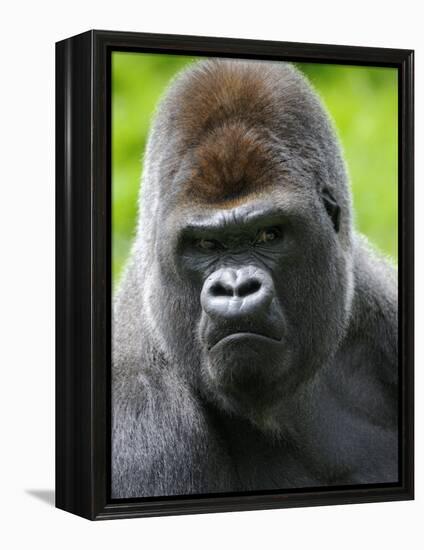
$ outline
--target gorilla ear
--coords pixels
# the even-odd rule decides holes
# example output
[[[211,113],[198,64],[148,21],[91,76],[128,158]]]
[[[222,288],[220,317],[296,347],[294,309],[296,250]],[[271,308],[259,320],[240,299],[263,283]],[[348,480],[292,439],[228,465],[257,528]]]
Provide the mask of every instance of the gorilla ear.
[[[333,196],[328,189],[329,188],[324,188],[321,195],[327,212],[329,216],[332,221],[334,228],[337,233],[339,232],[340,222],[340,208],[337,202]]]

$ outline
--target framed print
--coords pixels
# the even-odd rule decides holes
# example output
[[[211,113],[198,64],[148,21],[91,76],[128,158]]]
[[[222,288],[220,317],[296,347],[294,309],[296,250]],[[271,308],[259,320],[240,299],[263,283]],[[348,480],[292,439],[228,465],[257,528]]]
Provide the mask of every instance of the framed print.
[[[99,31],[91,31],[56,43],[57,354],[56,359],[56,506],[89,519],[99,519],[413,499],[413,51],[402,50]]]

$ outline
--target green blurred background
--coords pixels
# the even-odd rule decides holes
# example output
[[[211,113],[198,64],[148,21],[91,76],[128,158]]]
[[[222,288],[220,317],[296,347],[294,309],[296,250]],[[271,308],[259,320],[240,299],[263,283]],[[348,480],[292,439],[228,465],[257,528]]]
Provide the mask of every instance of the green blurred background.
[[[296,66],[306,74],[323,100],[334,121],[342,142],[352,185],[356,226],[382,252],[397,261],[397,70],[389,68],[361,67],[301,63]],[[129,252],[136,225],[137,202],[144,149],[149,128],[158,100],[174,75],[188,64],[194,62],[195,58],[169,55],[115,52],[112,55],[112,269],[114,287],[118,280]]]

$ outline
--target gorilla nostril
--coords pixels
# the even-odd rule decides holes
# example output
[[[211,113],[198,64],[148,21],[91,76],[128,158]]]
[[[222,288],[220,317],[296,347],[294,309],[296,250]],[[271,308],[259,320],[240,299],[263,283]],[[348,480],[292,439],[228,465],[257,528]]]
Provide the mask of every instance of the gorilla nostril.
[[[238,287],[236,291],[238,296],[242,298],[255,293],[259,291],[261,287],[261,284],[259,280],[255,279],[250,279],[246,281],[245,281]]]
[[[231,297],[234,295],[234,291],[232,287],[225,285],[221,282],[217,280],[210,288],[210,294],[215,297],[225,297],[223,296]]]

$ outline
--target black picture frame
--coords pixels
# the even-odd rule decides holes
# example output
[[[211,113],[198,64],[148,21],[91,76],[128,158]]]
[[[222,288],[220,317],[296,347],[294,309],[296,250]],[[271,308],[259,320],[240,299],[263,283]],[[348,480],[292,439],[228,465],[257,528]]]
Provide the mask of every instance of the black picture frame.
[[[414,141],[413,98],[413,51],[407,50],[218,38],[101,31],[93,30],[56,43],[56,507],[92,520],[193,513],[234,511],[413,499],[414,494],[413,409],[414,260],[413,207]],[[312,490],[287,490],[277,494],[205,495],[201,497],[166,497],[112,502],[109,496],[110,478],[110,424],[111,248],[110,159],[111,155],[110,124],[110,53],[116,50],[260,59],[393,67],[399,70],[399,197],[399,301],[400,339],[399,368],[400,372],[399,409],[400,481],[396,484],[355,486]]]

